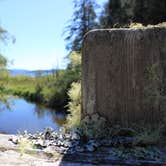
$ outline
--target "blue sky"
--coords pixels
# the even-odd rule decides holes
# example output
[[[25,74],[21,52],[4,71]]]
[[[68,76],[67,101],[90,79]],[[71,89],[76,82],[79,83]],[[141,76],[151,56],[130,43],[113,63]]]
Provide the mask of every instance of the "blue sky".
[[[31,70],[40,69],[65,68],[67,63],[67,62],[64,58],[67,54],[65,47],[66,42],[64,41],[64,37],[62,34],[66,25],[68,21],[71,17],[73,13],[73,7],[72,0],[0,0],[0,25],[8,31],[12,35],[16,38],[16,44],[10,44],[10,43],[6,46],[2,45],[0,51],[11,61],[13,61],[13,64],[8,66],[9,68],[22,69],[27,69]],[[100,6],[107,0],[96,0]]]

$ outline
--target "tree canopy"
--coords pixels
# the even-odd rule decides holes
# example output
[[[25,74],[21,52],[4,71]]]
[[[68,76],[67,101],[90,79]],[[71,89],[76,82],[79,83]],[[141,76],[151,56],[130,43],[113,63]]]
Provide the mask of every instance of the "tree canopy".
[[[131,1],[127,0],[108,0],[108,1],[105,5],[100,17],[100,24],[102,28],[121,27],[127,26],[132,22],[142,23],[144,25],[153,24],[157,24],[166,21],[166,0],[159,0],[161,1],[153,0],[135,0]]]
[[[150,24],[157,24],[166,21],[166,0],[158,0],[160,1],[154,0],[139,0],[135,1],[135,6],[132,7],[134,12],[133,13],[133,22],[139,22],[145,25]]]
[[[80,51],[81,49],[81,48],[83,37],[87,32],[93,29],[97,28],[97,23],[96,18],[97,18],[96,14],[95,9],[97,5],[94,0],[74,0],[74,7],[75,11],[74,12],[73,17],[70,21],[70,23],[66,28],[66,32],[68,32],[67,34],[66,41],[68,41],[67,45],[67,49],[71,51],[71,50],[76,51]]]
[[[103,28],[112,28],[112,27],[124,24],[129,21],[129,17],[128,17],[126,12],[124,8],[121,5],[121,1],[119,0],[109,0],[104,6],[104,8],[99,19],[100,21],[100,27]]]

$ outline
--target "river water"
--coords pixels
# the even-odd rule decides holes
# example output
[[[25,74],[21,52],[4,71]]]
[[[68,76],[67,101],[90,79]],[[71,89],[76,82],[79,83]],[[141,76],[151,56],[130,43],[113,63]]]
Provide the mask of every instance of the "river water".
[[[9,101],[10,109],[2,105],[1,104],[0,113],[0,133],[12,134],[16,134],[25,130],[29,132],[30,133],[34,133],[38,131],[42,131],[43,129],[47,127],[51,127],[55,130],[58,130],[59,128],[65,121],[66,114],[64,113],[57,112],[53,110],[39,106],[33,103],[31,103],[21,98],[14,98],[7,100]]]

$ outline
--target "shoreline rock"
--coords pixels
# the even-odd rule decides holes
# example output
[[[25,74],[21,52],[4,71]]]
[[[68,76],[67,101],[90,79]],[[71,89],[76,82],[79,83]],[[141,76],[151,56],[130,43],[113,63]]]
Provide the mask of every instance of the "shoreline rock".
[[[140,160],[140,159],[144,160],[161,161],[165,161],[166,163],[166,154],[160,151],[157,147],[153,146],[145,147],[140,147],[136,145],[135,144],[135,137],[118,136],[108,139],[99,139],[101,140],[94,139],[90,139],[85,142],[82,141],[82,136],[80,131],[77,131],[66,133],[62,130],[58,132],[56,132],[52,129],[51,128],[47,128],[42,132],[34,134],[29,134],[25,132],[16,136],[16,135],[10,137],[9,141],[14,143],[16,145],[20,145],[22,141],[23,142],[27,142],[26,141],[30,144],[32,148],[37,149],[44,151],[51,152],[55,152],[62,155],[83,154],[88,153],[92,154],[99,153],[106,153],[102,151],[104,150],[102,149],[109,149],[109,155],[114,158],[123,159],[127,159],[129,158],[135,160]]]

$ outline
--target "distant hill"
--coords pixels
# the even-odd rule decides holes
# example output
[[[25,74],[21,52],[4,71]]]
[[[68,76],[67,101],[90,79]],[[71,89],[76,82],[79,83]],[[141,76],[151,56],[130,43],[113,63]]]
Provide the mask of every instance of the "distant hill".
[[[36,73],[40,71],[43,77],[43,75],[46,75],[51,74],[57,72],[54,70],[31,70],[17,69],[8,69],[9,73],[14,76],[22,75],[31,76],[29,77],[34,77],[38,74]]]

